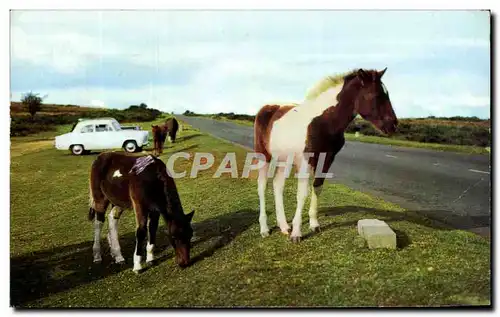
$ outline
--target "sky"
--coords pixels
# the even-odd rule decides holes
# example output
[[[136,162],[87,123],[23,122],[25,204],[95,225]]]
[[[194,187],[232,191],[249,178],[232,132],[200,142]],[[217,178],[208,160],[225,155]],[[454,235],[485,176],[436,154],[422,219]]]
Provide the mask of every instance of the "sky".
[[[188,110],[200,113],[232,112],[254,114],[266,103],[303,102],[307,90],[324,77],[358,68],[387,69],[383,79],[398,117],[455,116],[476,116],[490,119],[490,15],[486,11],[205,11],[11,11],[11,100],[18,101],[23,93],[32,91],[46,97],[45,103],[72,104],[121,109],[144,102],[150,107],[169,112],[181,113]]]

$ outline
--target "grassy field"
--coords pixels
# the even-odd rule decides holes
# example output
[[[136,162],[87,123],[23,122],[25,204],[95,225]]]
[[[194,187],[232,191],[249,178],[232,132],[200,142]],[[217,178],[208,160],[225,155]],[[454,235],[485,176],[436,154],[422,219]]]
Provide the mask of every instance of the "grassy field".
[[[485,147],[465,145],[456,145],[448,144],[430,143],[411,141],[384,137],[364,135],[360,134],[357,138],[354,133],[345,133],[346,140],[359,142],[383,144],[387,145],[405,147],[420,148],[434,150],[473,154],[483,154],[488,155],[490,152],[490,147]],[[253,122],[246,120],[231,120],[224,117],[212,118],[212,119],[227,122],[232,122],[241,125],[253,127]],[[442,122],[435,120],[414,120],[411,122],[428,122],[426,121],[435,122],[433,121]],[[453,125],[467,124],[462,122],[456,122],[450,121],[452,126]],[[484,121],[479,123],[472,123],[478,125],[485,125]]]
[[[469,232],[442,227],[397,206],[337,184],[326,184],[321,197],[319,219],[323,231],[318,234],[309,234],[307,211],[303,219],[304,240],[299,244],[292,244],[276,230],[266,239],[260,238],[258,221],[258,202],[255,173],[248,179],[212,178],[213,173],[226,152],[236,152],[241,172],[246,150],[186,127],[179,135],[176,145],[169,144],[162,157],[164,161],[174,152],[211,152],[216,158],[215,168],[200,172],[197,179],[185,178],[176,180],[185,211],[196,209],[193,221],[195,234],[192,256],[196,263],[183,270],[176,266],[161,223],[157,250],[158,262],[139,276],[132,272],[132,255],[135,244],[135,220],[131,211],[126,211],[119,222],[120,243],[128,264],[121,266],[112,263],[103,233],[103,264],[92,264],[92,223],[87,221],[89,168],[96,155],[76,157],[52,148],[50,133],[22,138],[12,138],[11,159],[11,305],[18,307],[103,307],[262,306],[403,306],[490,305],[490,242]],[[356,224],[359,219],[375,217],[387,221],[398,235],[398,250],[369,250],[358,236]],[[288,180],[285,190],[285,205],[290,223],[295,209],[295,180]],[[271,181],[268,187],[267,203],[270,226],[275,226],[274,205]],[[176,171],[190,165],[190,160],[177,160]],[[141,123],[142,127],[149,128],[151,123]]]
[[[395,139],[383,137],[373,136],[360,135],[357,137],[352,133],[346,133],[345,136],[346,140],[353,141],[363,142],[368,143],[374,143],[395,146],[418,148],[428,149],[432,150],[453,152],[473,154],[489,154],[489,148],[476,146],[462,145],[455,145],[432,143],[417,142],[413,141]]]

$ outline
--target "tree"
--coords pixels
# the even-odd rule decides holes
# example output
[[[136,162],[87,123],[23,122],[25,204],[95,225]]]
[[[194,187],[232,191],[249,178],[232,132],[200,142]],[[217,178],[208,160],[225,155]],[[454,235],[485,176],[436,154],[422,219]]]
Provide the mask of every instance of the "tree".
[[[146,107],[148,106],[144,103],[141,103],[139,106],[139,108],[144,109],[148,108]]]
[[[25,93],[21,99],[21,103],[25,106],[26,106],[28,111],[33,119],[36,113],[41,110],[41,106],[42,104],[43,98],[38,95],[40,94],[36,94],[32,92],[28,92],[30,93]]]

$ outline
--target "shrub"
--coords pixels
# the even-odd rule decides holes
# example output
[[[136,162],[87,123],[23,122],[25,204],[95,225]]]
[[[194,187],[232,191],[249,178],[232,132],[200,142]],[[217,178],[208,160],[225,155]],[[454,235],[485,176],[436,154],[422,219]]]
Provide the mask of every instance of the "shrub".
[[[48,131],[55,130],[55,125],[70,124],[74,123],[80,118],[89,118],[112,117],[121,122],[139,122],[152,121],[161,115],[161,111],[155,109],[138,107],[134,109],[117,110],[119,109],[109,109],[95,110],[75,113],[73,114],[62,113],[59,115],[45,115],[41,112],[28,123],[27,117],[19,116],[12,116],[11,125],[11,136],[23,136],[43,131]]]
[[[24,94],[21,99],[21,103],[26,107],[32,118],[34,117],[37,112],[41,110],[41,107],[43,99],[37,94],[32,93],[34,92],[31,92]]]

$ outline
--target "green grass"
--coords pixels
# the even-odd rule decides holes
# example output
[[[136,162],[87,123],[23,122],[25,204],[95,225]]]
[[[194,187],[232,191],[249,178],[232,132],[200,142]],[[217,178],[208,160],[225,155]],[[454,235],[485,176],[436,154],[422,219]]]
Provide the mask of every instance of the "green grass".
[[[225,122],[230,122],[235,123],[240,125],[253,127],[254,123],[253,121],[246,120],[232,119],[228,119],[224,117],[221,117],[217,118],[210,118],[212,119]]]
[[[414,141],[402,140],[391,138],[373,136],[361,135],[357,137],[352,133],[345,133],[346,140],[352,141],[356,141],[368,143],[374,143],[395,146],[429,149],[439,151],[446,151],[462,153],[475,154],[489,154],[488,148],[483,147],[466,145],[455,145],[432,143],[416,142]]]
[[[469,232],[442,227],[397,206],[338,184],[326,184],[320,199],[319,220],[323,231],[318,234],[309,234],[307,210],[303,214],[303,241],[299,244],[291,244],[286,237],[274,230],[270,237],[264,239],[259,235],[258,208],[255,173],[248,179],[212,178],[214,171],[226,152],[236,152],[240,172],[246,154],[245,150],[185,126],[175,145],[169,144],[161,158],[165,161],[176,151],[211,152],[216,158],[216,166],[210,170],[200,172],[198,179],[182,178],[176,181],[185,211],[196,210],[193,222],[195,233],[192,257],[198,261],[185,270],[176,267],[161,224],[158,240],[158,263],[138,276],[132,272],[132,255],[135,244],[135,221],[132,211],[126,211],[119,222],[120,243],[127,263],[124,267],[112,264],[103,232],[103,264],[92,264],[92,223],[86,220],[88,209],[88,172],[95,155],[77,157],[51,147],[26,153],[11,153],[11,303],[19,307],[132,307],[225,306],[399,306],[490,305],[490,242]],[[387,221],[398,235],[398,250],[369,250],[357,233],[356,223],[360,219],[373,217]],[[289,223],[292,219],[295,206],[296,180],[290,179],[286,184],[284,200]],[[271,180],[268,185],[267,206],[270,227],[276,225]],[[23,143],[37,142],[26,138],[12,139],[17,151],[21,151]],[[175,165],[176,172],[190,163],[180,158]]]

